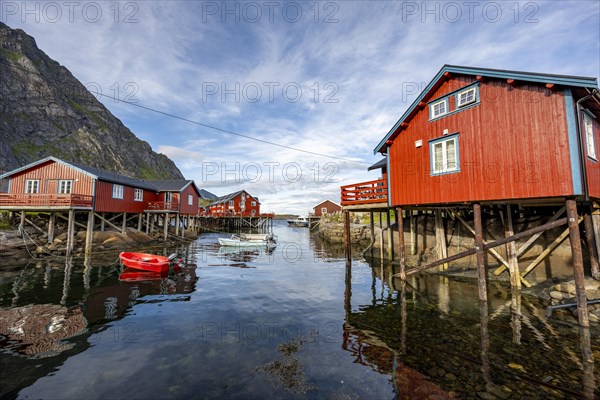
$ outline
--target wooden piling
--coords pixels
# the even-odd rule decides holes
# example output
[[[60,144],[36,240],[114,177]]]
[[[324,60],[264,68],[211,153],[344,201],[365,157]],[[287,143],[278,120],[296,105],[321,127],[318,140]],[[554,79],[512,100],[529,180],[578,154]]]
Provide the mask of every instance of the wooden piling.
[[[163,218],[163,226],[164,240],[167,240],[168,234],[169,216],[168,212],[167,214],[166,212]]]
[[[594,235],[594,231],[592,219],[591,210],[590,210],[584,214],[584,223],[586,242],[588,250],[590,262],[590,267],[591,275],[594,277],[600,276],[600,268]]]
[[[48,234],[48,243],[52,243],[54,240],[55,233],[56,219],[56,214],[55,212],[51,212],[49,217]]]
[[[105,212],[101,213],[100,230],[101,231],[103,232],[105,229]]]
[[[417,251],[417,236],[416,223],[418,219],[418,211],[416,211],[417,215],[415,216],[414,217],[413,212],[411,209],[409,212],[410,240],[410,254],[412,255],[416,255]]]
[[[444,223],[441,210],[437,209],[435,211],[435,223],[436,245],[436,249],[438,260],[447,258],[447,247]],[[448,269],[448,263],[444,263],[439,266],[439,271],[444,271]]]
[[[20,225],[24,230],[26,217],[26,212],[23,210],[22,209],[20,216]]]
[[[398,259],[400,267],[400,277],[403,281],[406,279],[405,266],[405,253],[404,230],[404,224],[402,212],[402,208],[397,208],[396,211],[398,218],[397,217],[398,225],[399,238],[398,249]]]
[[[142,213],[138,213],[138,225],[137,229],[140,233],[142,230],[143,219],[143,215]]]
[[[344,211],[344,238],[345,250],[346,264],[351,263],[351,244],[350,221],[350,215],[348,211]]]
[[[517,289],[517,290],[521,288],[521,283],[517,252],[516,243],[515,241],[511,241],[506,244],[506,248],[508,260],[510,279],[511,288]],[[514,231],[513,226],[511,205],[509,203],[506,207],[505,237],[509,237],[514,235]]]
[[[478,281],[479,299],[482,301],[487,301],[486,275],[483,236],[481,206],[477,203],[473,203],[475,239],[475,244],[478,275]]]
[[[388,253],[388,258],[389,260],[393,260],[393,232],[391,226],[391,215],[389,207],[386,212],[387,221],[386,222],[386,226],[388,234],[387,236],[388,240],[388,247],[387,245]]]
[[[576,289],[577,308],[579,324],[586,327],[589,326],[586,295],[585,290],[585,280],[580,235],[579,231],[577,205],[575,199],[568,199],[566,202],[567,218],[569,230],[569,236],[572,254],[573,264],[574,281]]]
[[[180,216],[177,212],[174,217],[175,223],[175,236],[178,236],[179,234]]]
[[[85,254],[86,256],[90,254],[92,250],[93,235],[94,229],[94,212],[89,210],[88,215],[86,234],[85,249]]]
[[[68,258],[71,254],[73,250],[74,245],[75,217],[75,211],[72,209],[70,209],[69,212],[67,232],[66,257],[67,256]]]
[[[375,240],[374,221],[374,215],[373,211],[371,211],[369,212],[370,218],[370,229],[371,235],[370,233],[371,239],[371,244],[372,246],[375,244]],[[372,250],[371,252],[372,255]],[[370,248],[372,249],[372,247]]]
[[[125,233],[126,232],[127,214],[125,211],[123,214],[123,216],[121,229],[121,233]]]
[[[150,213],[146,213],[146,222],[145,233],[148,234],[149,234],[150,230]]]

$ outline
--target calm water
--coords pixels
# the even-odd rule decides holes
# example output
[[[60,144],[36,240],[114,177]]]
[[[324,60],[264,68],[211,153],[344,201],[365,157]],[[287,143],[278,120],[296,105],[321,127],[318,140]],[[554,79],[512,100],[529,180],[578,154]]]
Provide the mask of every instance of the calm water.
[[[225,253],[217,244],[218,234],[206,234],[183,251],[185,264],[183,271],[158,281],[118,282],[119,268],[115,254],[91,260],[87,268],[82,261],[33,263],[1,267],[0,285],[0,395],[8,398],[113,399],[264,398],[388,399],[463,398],[598,398],[600,351],[599,329],[581,330],[566,322],[574,320],[563,310],[547,320],[543,303],[527,296],[513,295],[502,286],[490,284],[488,304],[479,304],[476,285],[437,276],[416,277],[404,285],[391,277],[391,268],[367,264],[357,253],[348,272],[342,250],[310,237],[308,229],[275,225],[280,244],[271,254],[252,249]]]

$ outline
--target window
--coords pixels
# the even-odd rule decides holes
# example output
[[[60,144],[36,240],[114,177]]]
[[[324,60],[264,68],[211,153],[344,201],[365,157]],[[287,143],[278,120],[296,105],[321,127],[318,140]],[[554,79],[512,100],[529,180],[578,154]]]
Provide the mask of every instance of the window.
[[[173,200],[173,196],[172,192],[166,192],[165,195],[165,202],[172,202]]]
[[[189,194],[188,197],[188,205],[193,205],[193,195]]]
[[[123,199],[123,186],[118,184],[113,184],[113,188],[112,197],[118,199]]]
[[[254,210],[251,210],[251,215],[254,215],[252,216],[256,215],[256,210],[252,209]]]
[[[593,131],[593,123],[592,119],[588,114],[584,114],[584,126],[587,152],[587,156],[595,160],[597,159],[596,156],[595,145]]]
[[[460,107],[473,103],[476,101],[476,93],[477,87],[471,87],[471,88],[461,91],[457,94],[457,106]]]
[[[143,190],[141,189],[135,189],[134,194],[134,201],[139,201],[139,202],[143,201]]]
[[[234,206],[234,200],[230,200],[228,204],[230,208],[233,208]]]
[[[257,205],[256,201],[252,201],[251,204],[252,206],[256,206]]]
[[[70,194],[72,191],[72,180],[59,180],[58,185],[58,193],[61,194]]]
[[[448,113],[448,102],[447,98],[442,100],[438,101],[430,105],[430,118],[436,118],[444,115]]]
[[[327,214],[327,209],[328,208],[325,207],[321,208],[321,213],[324,214],[322,215]]]
[[[459,160],[458,137],[456,134],[455,136],[447,138],[439,139],[430,142],[431,171],[431,175],[455,172],[459,171]]]
[[[25,193],[32,194],[40,193],[39,192],[39,180],[26,180],[25,189]]]

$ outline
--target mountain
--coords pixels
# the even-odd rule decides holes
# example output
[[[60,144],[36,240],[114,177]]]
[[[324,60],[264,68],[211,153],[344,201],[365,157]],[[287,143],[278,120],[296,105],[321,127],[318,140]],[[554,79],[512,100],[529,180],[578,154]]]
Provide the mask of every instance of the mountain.
[[[172,161],[167,156],[154,152],[148,143],[139,139],[117,118],[105,107],[64,67],[50,58],[38,48],[34,39],[21,30],[11,28],[0,22],[0,173],[8,171],[45,157],[50,156],[142,179],[182,179],[183,175]]]

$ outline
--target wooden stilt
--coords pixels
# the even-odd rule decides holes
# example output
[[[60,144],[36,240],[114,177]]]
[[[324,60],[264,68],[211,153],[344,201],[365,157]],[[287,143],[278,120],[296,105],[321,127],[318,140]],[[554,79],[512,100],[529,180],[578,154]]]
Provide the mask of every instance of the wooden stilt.
[[[580,236],[578,222],[577,206],[576,201],[572,199],[567,199],[566,204],[567,215],[569,230],[569,236],[571,247],[573,261],[574,281],[576,289],[577,308],[579,324],[585,327],[589,326],[588,312],[587,307],[587,302],[585,290],[585,280]]]
[[[105,220],[106,222],[105,216],[105,212],[101,213],[100,224],[100,231],[102,231],[102,233],[105,229]]]
[[[375,244],[375,240],[374,221],[374,215],[373,211],[369,211],[370,219],[371,245],[373,246]],[[373,248],[371,246],[371,249]],[[371,251],[371,255],[372,253],[372,251]]]
[[[475,239],[475,245],[478,274],[478,279],[479,299],[482,301],[487,301],[486,275],[483,237],[481,207],[479,203],[473,204]]]
[[[508,260],[508,265],[510,277],[510,281],[511,287],[517,290],[521,288],[521,281],[519,268],[517,251],[516,246],[516,242],[512,241],[506,244],[506,248]],[[505,237],[509,237],[514,235],[514,231],[513,227],[511,207],[509,203],[506,207]]]
[[[513,343],[517,344],[521,344],[521,320],[522,316],[521,307],[521,293],[514,289],[511,292],[511,323],[510,323],[513,333]]]
[[[141,232],[142,228],[143,220],[143,215],[142,213],[138,213],[138,225],[137,230]]]
[[[175,222],[175,235],[178,236],[179,234],[180,217],[179,214],[175,214],[174,218]]]
[[[168,212],[167,214],[166,212],[163,218],[163,226],[164,240],[167,240],[168,234],[169,216]]]
[[[351,261],[351,245],[350,222],[350,215],[348,211],[344,211],[344,234],[345,254],[347,266]]]
[[[383,228],[382,213],[383,212],[379,211],[379,223],[380,235],[379,239],[380,243],[380,260],[382,260],[383,262],[384,256],[384,235]]]
[[[105,213],[100,214],[96,213],[94,213],[95,217],[99,218],[101,222],[101,230],[105,223],[107,225],[118,231],[122,230],[120,229],[122,228],[118,227],[104,218]]]
[[[92,249],[93,236],[94,228],[94,212],[89,210],[88,214],[87,227],[86,234],[85,251],[85,255],[89,255],[91,253]]]
[[[75,216],[75,211],[72,209],[69,210],[68,224],[67,235],[66,255],[68,258],[71,254],[74,246]]]
[[[590,262],[590,269],[592,277],[600,277],[600,268],[594,235],[593,225],[591,213],[591,209],[589,213],[588,211],[584,216],[584,221],[586,242],[588,250]]]
[[[412,255],[416,255],[417,253],[417,236],[416,223],[418,219],[418,211],[416,211],[417,215],[415,216],[414,217],[412,209],[409,213],[410,236],[410,254]]]
[[[51,212],[49,217],[48,234],[48,243],[52,243],[54,240],[55,233],[56,219],[56,214],[55,212]]]
[[[124,212],[123,215],[121,231],[121,233],[125,233],[126,232],[127,214],[128,213]]]
[[[150,213],[146,213],[146,222],[145,233],[148,234],[150,233]]]
[[[404,231],[404,223],[402,213],[402,209],[397,207],[396,211],[398,218],[397,220],[398,222],[399,241],[398,246],[398,259],[400,267],[400,277],[403,281],[406,279],[405,266],[405,254]]]
[[[389,260],[393,260],[393,232],[391,226],[391,215],[389,207],[386,212],[387,221],[386,224],[388,235],[387,234],[388,244],[387,248],[388,250],[388,258]]]
[[[20,225],[23,229],[24,228],[26,219],[26,214],[24,210],[22,210],[20,216]]]
[[[595,242],[596,248],[596,252],[600,257],[600,209],[593,209],[592,214],[592,222]],[[593,276],[597,279],[600,279],[600,276]]]
[[[435,211],[435,222],[436,244],[436,248],[437,252],[438,260],[447,258],[447,245],[445,232],[444,223],[441,210],[437,209]],[[439,266],[439,270],[444,271],[448,269],[448,263],[444,263]]]

